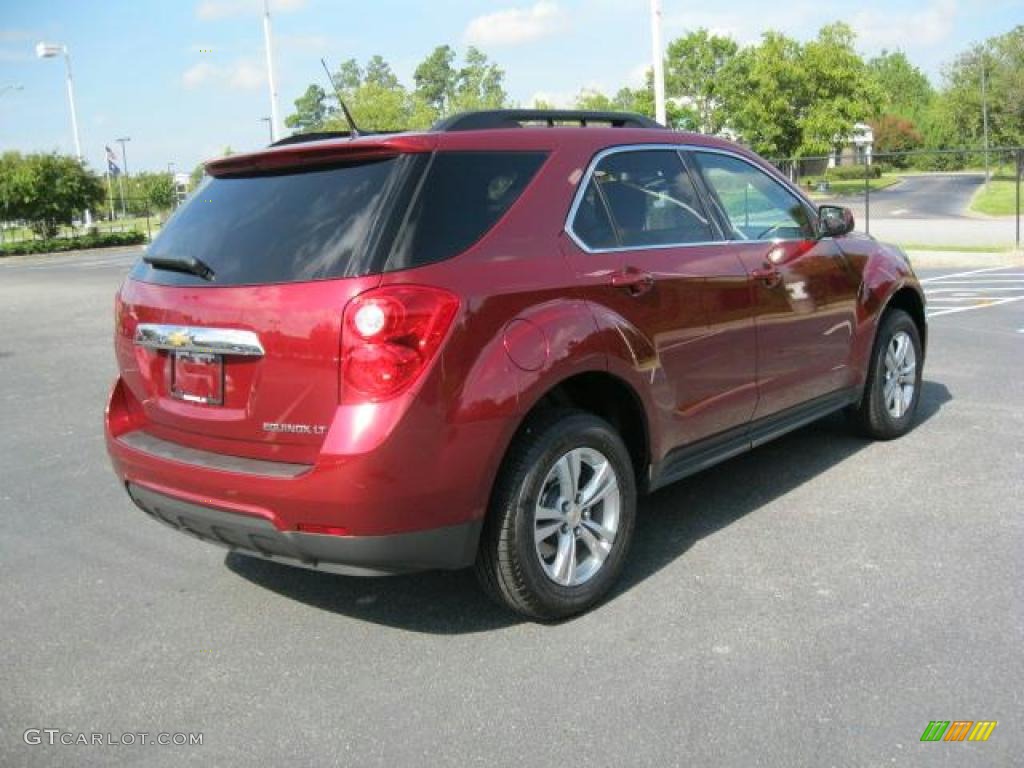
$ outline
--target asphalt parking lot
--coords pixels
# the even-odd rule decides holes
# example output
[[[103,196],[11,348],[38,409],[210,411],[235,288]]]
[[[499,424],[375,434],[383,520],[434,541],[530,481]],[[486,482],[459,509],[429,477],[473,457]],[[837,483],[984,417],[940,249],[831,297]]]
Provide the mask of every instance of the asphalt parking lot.
[[[0,765],[385,765],[1010,766],[1021,761],[1024,613],[1024,267],[922,271],[931,302],[931,334],[919,423],[910,435],[893,443],[869,443],[851,436],[840,417],[823,421],[644,500],[637,539],[623,582],[609,601],[586,616],[553,627],[520,622],[485,600],[468,571],[364,580],[306,572],[246,559],[174,534],[137,512],[113,476],[102,444],[101,413],[114,366],[110,345],[113,294],[131,255],[101,254],[0,262],[0,575]],[[29,728],[91,733],[202,732],[202,746],[56,746],[24,744]],[[986,743],[920,743],[930,720],[993,720],[999,723]]]

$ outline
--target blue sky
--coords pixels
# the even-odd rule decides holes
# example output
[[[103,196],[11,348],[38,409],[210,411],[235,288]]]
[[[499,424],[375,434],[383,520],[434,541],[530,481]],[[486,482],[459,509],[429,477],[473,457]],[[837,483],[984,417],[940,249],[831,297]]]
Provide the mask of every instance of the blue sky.
[[[127,135],[129,170],[164,170],[169,162],[185,171],[229,145],[240,151],[267,143],[267,125],[259,119],[269,113],[259,0],[149,0],[90,2],[79,0],[0,0],[0,88],[18,82],[24,89],[0,94],[0,149],[73,151],[61,62],[36,59],[32,49],[39,39],[67,44],[71,50],[84,155],[94,169],[103,169],[103,146]],[[536,95],[564,104],[583,86],[611,91],[626,83],[637,85],[650,58],[649,0],[433,0],[427,4],[388,0],[271,0],[282,119],[309,82],[324,82],[318,58],[325,55],[332,66],[344,58],[383,54],[407,85],[417,63],[435,46],[446,42],[461,50],[474,42],[505,68],[511,98],[528,105]],[[884,48],[902,48],[938,84],[943,64],[970,44],[1024,23],[1024,0],[863,0],[859,2],[800,0],[775,5],[759,0],[734,0],[727,4],[663,0],[665,41],[701,25],[751,43],[769,26],[800,38],[812,37],[821,25],[842,18],[858,31],[861,51],[870,55]]]

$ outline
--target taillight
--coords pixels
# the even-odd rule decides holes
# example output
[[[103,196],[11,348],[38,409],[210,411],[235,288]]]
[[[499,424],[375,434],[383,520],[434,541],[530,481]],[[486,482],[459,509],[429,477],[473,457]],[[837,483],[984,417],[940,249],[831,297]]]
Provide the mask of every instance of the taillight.
[[[417,380],[437,352],[450,327],[459,305],[459,298],[444,290],[421,286],[390,286],[369,291],[353,299],[345,308],[342,333],[341,379],[343,403],[387,400],[403,392]]]

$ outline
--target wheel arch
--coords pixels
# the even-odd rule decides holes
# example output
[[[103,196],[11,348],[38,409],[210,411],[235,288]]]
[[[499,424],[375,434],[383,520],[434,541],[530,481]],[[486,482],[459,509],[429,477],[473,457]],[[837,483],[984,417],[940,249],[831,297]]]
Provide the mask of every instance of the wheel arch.
[[[919,290],[909,285],[904,285],[891,294],[879,314],[879,318],[892,309],[900,309],[906,312],[913,320],[918,330],[923,351],[927,349],[927,324],[924,300]]]
[[[554,384],[534,399],[526,409],[505,450],[506,456],[511,445],[541,411],[556,408],[572,408],[593,414],[607,421],[620,435],[630,455],[639,489],[646,489],[650,459],[650,431],[648,417],[641,398],[634,388],[623,379],[605,370],[591,370],[572,374]]]

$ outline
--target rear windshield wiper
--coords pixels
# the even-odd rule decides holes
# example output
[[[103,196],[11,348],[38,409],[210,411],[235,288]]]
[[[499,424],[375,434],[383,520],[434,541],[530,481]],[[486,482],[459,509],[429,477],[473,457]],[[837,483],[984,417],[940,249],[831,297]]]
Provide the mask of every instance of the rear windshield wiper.
[[[154,268],[185,273],[194,274],[205,280],[212,281],[215,276],[213,269],[199,258],[195,257],[171,257],[148,254],[143,257],[143,261]]]

